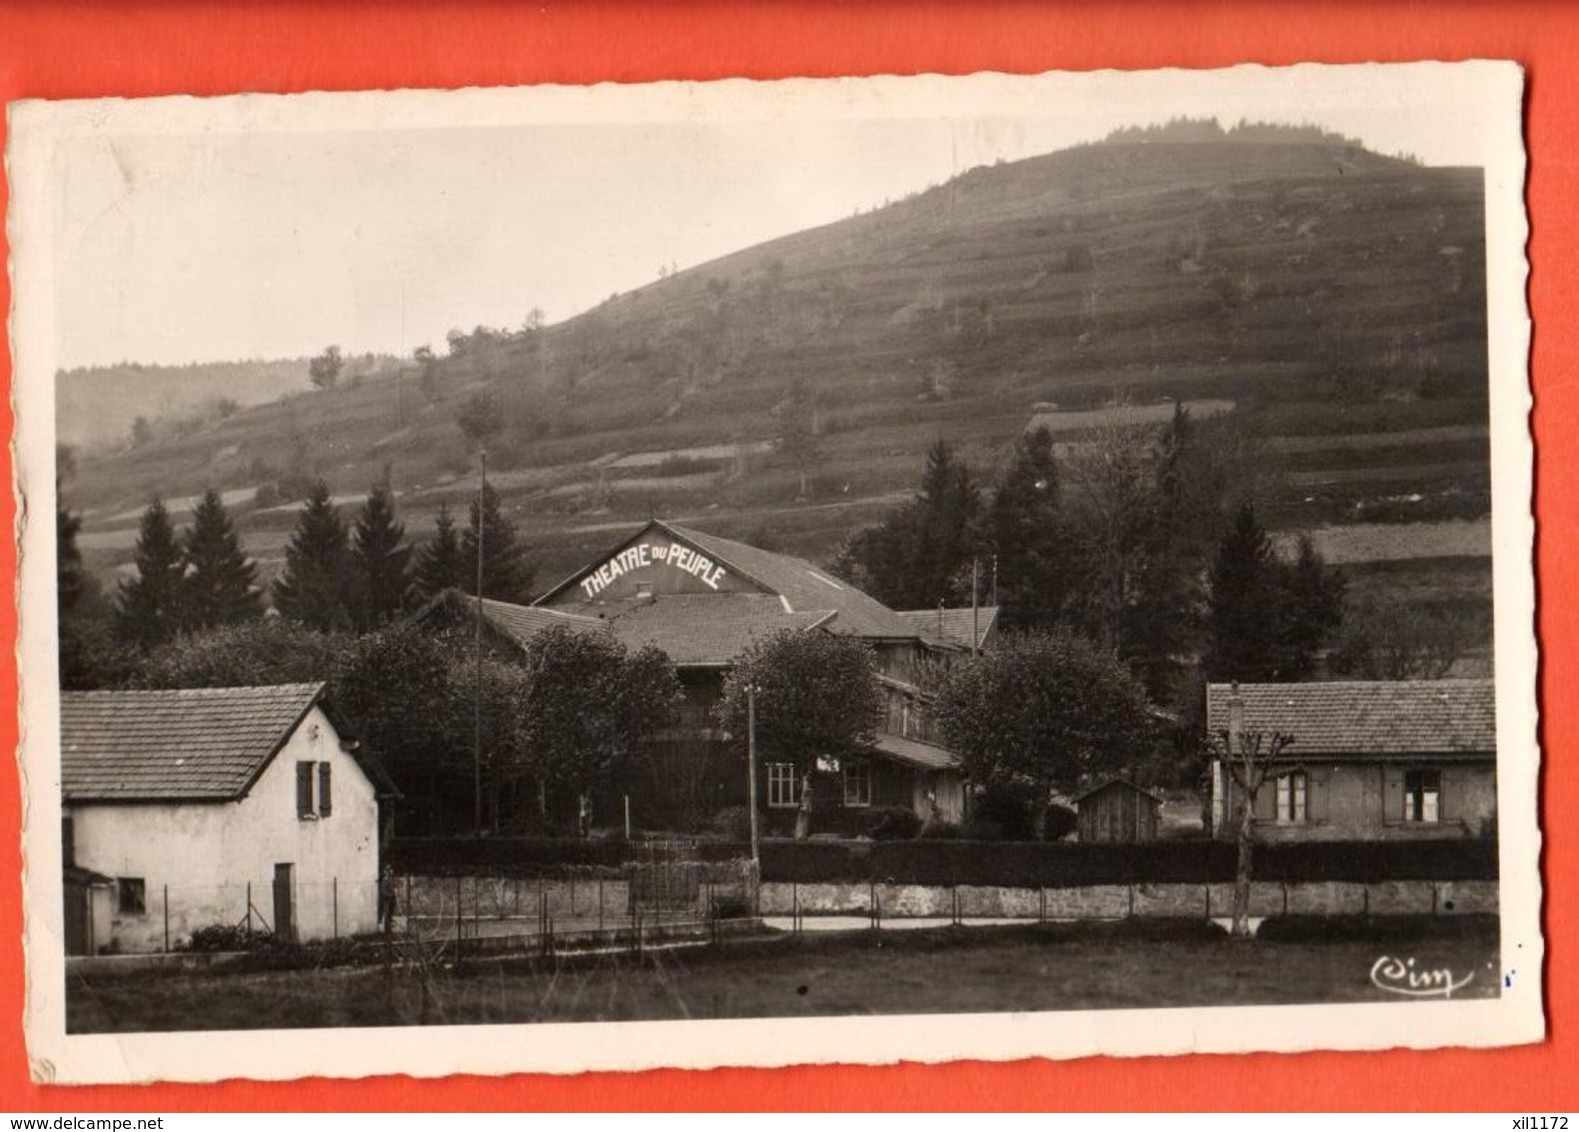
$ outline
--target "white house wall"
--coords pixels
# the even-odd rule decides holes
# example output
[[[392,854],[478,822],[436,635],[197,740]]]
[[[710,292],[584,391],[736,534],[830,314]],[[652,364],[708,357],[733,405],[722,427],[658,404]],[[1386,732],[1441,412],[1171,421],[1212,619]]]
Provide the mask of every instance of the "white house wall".
[[[173,947],[206,925],[243,923],[247,916],[247,890],[250,882],[254,928],[273,927],[275,865],[284,862],[295,866],[294,905],[298,939],[309,940],[374,931],[377,927],[378,819],[375,789],[352,757],[340,748],[339,736],[321,710],[313,708],[243,799],[231,802],[132,804],[68,804],[78,865],[114,877],[141,877],[146,885],[143,914],[123,915],[117,907],[111,923],[115,945],[122,951],[160,950],[166,938],[165,890],[168,885],[168,939]],[[304,821],[297,812],[296,762],[330,763],[332,815]]]

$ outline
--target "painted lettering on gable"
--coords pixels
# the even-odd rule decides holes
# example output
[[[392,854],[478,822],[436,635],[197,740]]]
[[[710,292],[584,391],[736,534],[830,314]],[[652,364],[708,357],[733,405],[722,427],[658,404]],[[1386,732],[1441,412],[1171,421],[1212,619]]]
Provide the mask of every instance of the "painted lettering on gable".
[[[587,598],[593,599],[625,574],[655,564],[663,564],[696,578],[711,589],[717,590],[726,575],[725,569],[706,556],[682,545],[643,542],[626,548],[608,559],[586,575],[579,583]]]

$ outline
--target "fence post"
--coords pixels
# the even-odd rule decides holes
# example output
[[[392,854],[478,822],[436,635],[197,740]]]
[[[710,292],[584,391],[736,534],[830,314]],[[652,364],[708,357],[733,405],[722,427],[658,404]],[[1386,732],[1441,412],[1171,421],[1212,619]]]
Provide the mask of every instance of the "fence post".
[[[332,939],[338,940],[338,880],[337,875],[332,878]]]
[[[252,888],[250,880],[246,885],[245,899],[246,901],[246,934],[249,939],[252,932]]]
[[[168,884],[163,885],[163,948],[165,952],[170,952],[169,927]]]
[[[598,930],[600,934],[604,929],[604,880],[600,877],[598,883]]]
[[[413,910],[412,903],[412,877],[409,872],[406,877],[406,901],[405,905],[407,921],[406,921],[409,936],[409,925]]]
[[[463,924],[462,901],[462,877],[457,873],[455,887],[456,903],[455,922],[456,944],[456,961],[460,960],[462,949]]]

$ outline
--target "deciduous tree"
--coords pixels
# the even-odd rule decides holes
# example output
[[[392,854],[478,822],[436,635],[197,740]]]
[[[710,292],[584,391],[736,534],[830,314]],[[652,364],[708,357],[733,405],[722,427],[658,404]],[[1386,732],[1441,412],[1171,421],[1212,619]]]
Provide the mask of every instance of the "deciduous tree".
[[[1141,685],[1115,654],[1064,628],[1049,633],[1011,634],[980,655],[962,658],[935,675],[936,722],[947,745],[961,756],[967,776],[977,783],[1033,787],[1038,801],[1037,828],[1054,791],[1070,792],[1098,778],[1117,773],[1147,756],[1153,735],[1151,708]]]
[[[344,362],[339,346],[331,345],[320,355],[312,359],[309,365],[309,374],[312,385],[317,389],[326,390],[334,387],[344,367]]]
[[[737,660],[726,678],[714,716],[743,748],[747,740],[748,687],[755,687],[758,749],[762,756],[797,765],[801,774],[810,772],[819,756],[841,757],[873,741],[884,707],[874,652],[860,641],[817,630],[799,631],[784,629],[758,639]]]

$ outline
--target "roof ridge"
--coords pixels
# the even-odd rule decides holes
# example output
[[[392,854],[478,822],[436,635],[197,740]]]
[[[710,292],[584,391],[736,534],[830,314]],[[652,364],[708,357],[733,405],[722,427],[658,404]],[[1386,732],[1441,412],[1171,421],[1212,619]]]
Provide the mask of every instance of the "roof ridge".
[[[216,695],[243,692],[320,690],[327,686],[327,680],[313,681],[297,681],[273,684],[226,685],[165,688],[107,688],[76,690],[61,690],[61,696],[78,698],[135,695]]]

